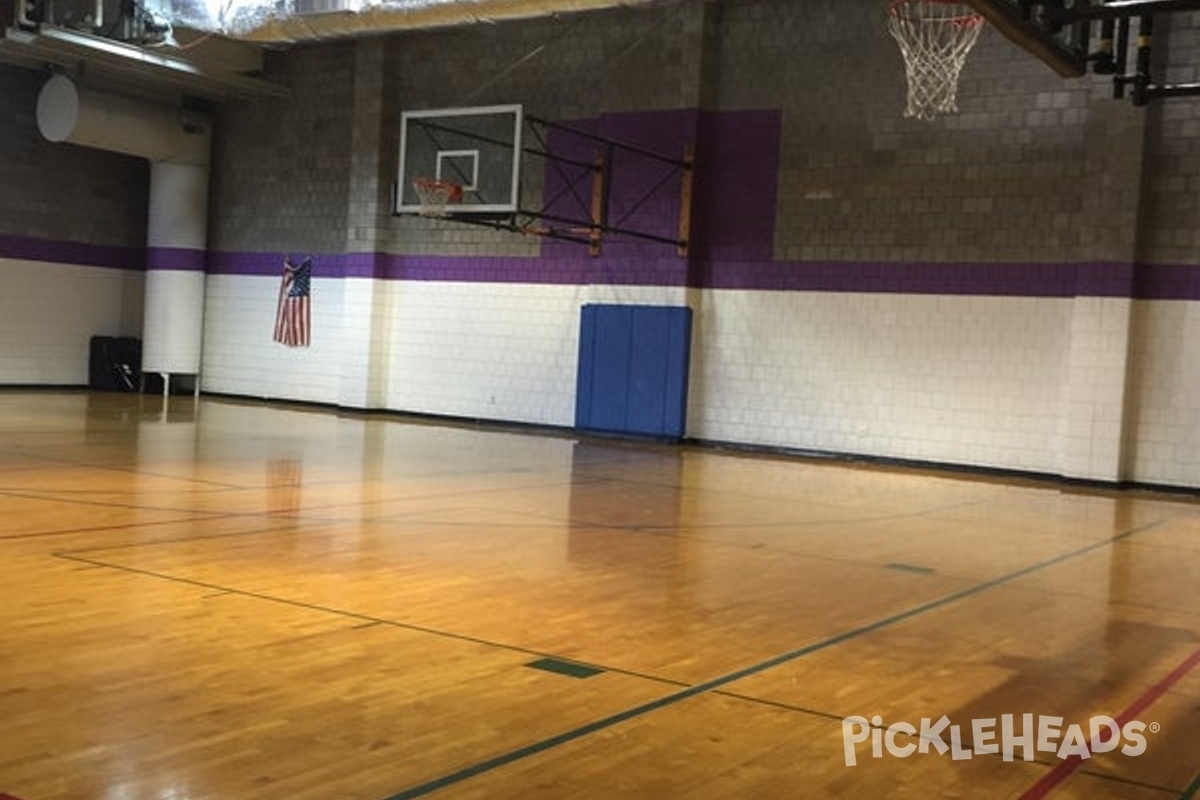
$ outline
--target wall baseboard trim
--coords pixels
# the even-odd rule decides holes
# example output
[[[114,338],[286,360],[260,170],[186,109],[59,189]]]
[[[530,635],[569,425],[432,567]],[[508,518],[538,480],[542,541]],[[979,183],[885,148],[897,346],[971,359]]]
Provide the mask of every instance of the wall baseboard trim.
[[[795,460],[884,469],[893,469],[928,473],[951,479],[994,480],[1046,488],[1093,493],[1116,492],[1144,492],[1200,499],[1200,486],[1192,486],[1135,481],[1109,481],[1072,477],[1050,472],[843,452],[794,448],[691,437],[675,438],[631,435],[581,430],[573,427],[485,418],[435,414],[383,408],[359,408],[328,403],[202,391],[203,396],[238,402],[328,413],[355,418],[380,417],[413,423],[579,439],[616,445],[662,447],[681,447],[740,455],[771,456]]]
[[[859,464],[870,467],[889,468],[933,473],[950,478],[988,479],[1046,487],[1053,485],[1063,489],[1118,492],[1130,491],[1160,493],[1200,497],[1200,486],[1191,486],[1135,481],[1109,481],[1068,476],[1058,473],[952,462],[946,462],[836,451],[815,450],[694,438],[684,439],[684,444],[715,450],[752,455],[769,455],[811,461],[823,461],[849,465]]]
[[[32,391],[45,392],[86,392],[90,389],[87,384],[38,384],[16,383],[0,383],[0,392],[28,392]]]

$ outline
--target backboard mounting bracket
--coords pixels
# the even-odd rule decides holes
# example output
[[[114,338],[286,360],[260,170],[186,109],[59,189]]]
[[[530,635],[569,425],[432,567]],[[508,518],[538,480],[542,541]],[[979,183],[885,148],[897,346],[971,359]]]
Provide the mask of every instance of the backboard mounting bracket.
[[[578,127],[550,121],[525,113],[520,105],[404,112],[401,118],[401,148],[393,209],[395,216],[429,214],[412,183],[451,181],[460,191],[444,205],[438,203],[436,216],[445,220],[586,245],[591,256],[599,256],[606,236],[672,245],[682,258],[688,254],[694,163],[694,150],[689,144],[681,157],[659,153],[633,144],[604,137]],[[650,182],[623,198],[627,205],[610,215],[614,161],[618,158],[627,170],[630,162],[643,165]],[[677,198],[667,198],[667,188],[679,184],[677,230],[642,224],[646,208],[673,206]],[[523,193],[521,182],[540,178],[546,185]],[[535,159],[544,169],[530,170],[526,162]]]

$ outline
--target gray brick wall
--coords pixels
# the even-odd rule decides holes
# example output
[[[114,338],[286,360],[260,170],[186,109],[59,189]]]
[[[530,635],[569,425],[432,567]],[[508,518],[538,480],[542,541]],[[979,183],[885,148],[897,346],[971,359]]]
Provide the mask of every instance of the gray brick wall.
[[[210,223],[210,248],[229,251],[287,251],[342,252],[346,244],[354,123],[354,43],[307,45],[286,53],[268,54],[266,78],[292,88],[292,98],[232,102],[221,109],[216,127]]]
[[[785,259],[876,261],[1060,261],[1095,257],[1084,200],[1089,179],[1089,138],[1097,135],[1089,112],[1107,99],[1097,96],[1093,79],[1067,81],[987,27],[963,70],[959,93],[960,115],[929,122],[902,118],[906,88],[902,58],[884,23],[882,4],[833,0],[809,0],[802,15],[782,0],[752,0],[724,6],[721,64],[716,95],[721,108],[764,106],[784,109],[776,256]]]
[[[394,116],[405,110],[512,103],[522,103],[527,113],[551,120],[583,119],[605,112],[681,108],[698,104],[701,64],[700,53],[707,30],[705,5],[687,4],[625,9],[534,20],[401,35],[389,38],[389,101],[394,101]],[[406,216],[388,221],[381,242],[390,253],[523,256],[539,252],[540,239]],[[528,158],[523,177],[524,205],[537,207],[545,161]],[[400,132],[394,125],[385,130],[382,180],[394,181]]]
[[[785,260],[1080,262],[1141,258],[1174,262],[1200,259],[1200,237],[1193,229],[1196,184],[1200,183],[1200,102],[1174,101],[1138,111],[1113,98],[1104,78],[1065,79],[987,27],[961,75],[959,115],[931,122],[902,119],[905,90],[903,61],[884,24],[882,4],[863,0],[805,0],[800,14],[795,0],[740,0],[734,2],[663,5],[397,35],[358,42],[304,45],[271,56],[268,76],[292,86],[294,99],[230,104],[220,116],[214,189],[213,247],[230,250],[297,249],[462,255],[526,255],[538,252],[539,240],[435,221],[390,216],[390,190],[396,176],[399,114],[409,109],[519,102],[530,112],[552,119],[584,118],[607,112],[703,106],[716,109],[777,108],[784,112],[774,256]],[[1172,19],[1168,77],[1191,81],[1200,63],[1200,14],[1183,14]],[[540,164],[526,173],[526,186],[540,186]]]
[[[149,170],[146,160],[70,145],[47,142],[38,131],[35,114],[37,94],[47,75],[0,64],[0,188],[0,234],[14,235],[124,247],[142,247],[145,243]]]
[[[391,154],[384,152],[384,141],[391,141],[389,133],[396,123],[387,111],[393,104],[383,102],[389,95],[386,85],[386,45],[383,39],[376,38],[360,42],[355,49],[354,98],[352,117],[351,165],[349,177],[347,220],[348,225],[346,245],[348,251],[369,253],[378,251],[380,231],[385,227],[390,210],[390,194],[386,165],[392,162]]]
[[[394,58],[397,98],[406,109],[520,102],[532,112],[553,119],[582,118],[604,111],[674,108],[680,104],[681,82],[693,67],[690,46],[697,36],[694,5],[653,5],[646,7],[605,11],[491,25],[477,25],[438,32],[419,32],[395,36],[389,42]]]

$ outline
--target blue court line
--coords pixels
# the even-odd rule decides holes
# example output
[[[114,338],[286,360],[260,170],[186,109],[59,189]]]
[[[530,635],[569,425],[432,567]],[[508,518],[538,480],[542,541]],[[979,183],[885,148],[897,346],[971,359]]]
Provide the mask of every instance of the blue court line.
[[[886,628],[1045,569],[1114,544],[1161,525],[1164,519],[1117,534],[1109,539],[1103,540],[925,603],[894,615],[840,633],[736,671],[687,688],[650,702],[640,705],[474,764],[390,796],[385,800],[407,800],[424,796],[469,779],[582,738],[597,732],[675,704],[797,659]],[[1181,800],[1191,800],[1199,786],[1194,785]]]

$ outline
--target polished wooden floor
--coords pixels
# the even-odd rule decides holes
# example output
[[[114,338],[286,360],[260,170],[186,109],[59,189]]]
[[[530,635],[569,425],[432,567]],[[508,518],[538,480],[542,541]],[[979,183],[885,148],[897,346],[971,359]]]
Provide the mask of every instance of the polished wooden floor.
[[[171,398],[7,391],[0,397],[0,793],[25,800],[394,800],[401,798],[801,798],[1086,798],[1090,800],[1190,800],[1200,795],[1200,506],[1184,497],[1062,490],[1055,486],[460,427],[216,399]],[[1146,724],[1145,752],[1021,756],[940,754],[927,734],[927,752],[874,758],[870,740],[846,748],[845,717],[879,717],[880,728],[947,717],[972,745],[972,720],[1062,717],[1062,733],[1099,715]],[[901,731],[894,745],[918,742]]]

